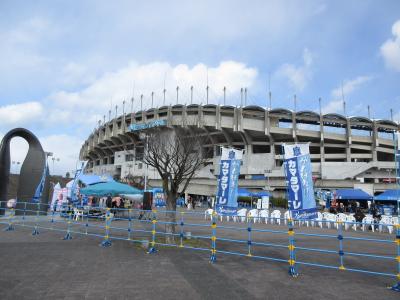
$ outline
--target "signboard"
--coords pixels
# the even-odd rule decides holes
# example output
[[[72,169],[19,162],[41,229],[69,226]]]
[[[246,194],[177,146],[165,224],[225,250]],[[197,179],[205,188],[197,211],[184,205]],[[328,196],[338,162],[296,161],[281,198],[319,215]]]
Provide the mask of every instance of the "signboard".
[[[288,203],[292,218],[299,219],[309,219],[317,217],[317,213],[313,187],[312,174],[312,170],[309,151],[309,144],[294,144],[290,145],[284,144],[284,168],[287,182],[288,192]]]
[[[237,201],[238,179],[240,172],[240,166],[242,155],[242,150],[238,150],[225,148],[222,148],[222,152],[220,164],[220,169],[216,199],[216,209],[218,214],[225,215],[235,215],[237,210],[238,205]]]
[[[155,120],[150,122],[137,124],[131,124],[129,127],[130,131],[138,131],[151,128],[165,126],[167,125],[167,120],[165,119],[161,119],[159,120]]]
[[[269,203],[270,201],[269,196],[262,196],[261,201],[262,199],[262,209],[269,209]]]

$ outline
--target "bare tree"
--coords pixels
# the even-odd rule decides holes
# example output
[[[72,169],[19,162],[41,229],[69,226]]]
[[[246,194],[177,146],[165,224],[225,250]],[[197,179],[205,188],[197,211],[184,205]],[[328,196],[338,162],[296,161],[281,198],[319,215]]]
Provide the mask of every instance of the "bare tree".
[[[144,156],[144,162],[157,170],[162,180],[162,184],[166,200],[166,207],[167,211],[166,216],[169,224],[166,224],[166,238],[168,243],[174,243],[174,236],[170,233],[175,233],[176,213],[176,200],[180,194],[184,193],[191,180],[198,170],[204,166],[207,155],[203,146],[207,136],[201,133],[197,133],[192,130],[181,128],[167,129],[163,128],[154,131],[147,136],[147,150]]]

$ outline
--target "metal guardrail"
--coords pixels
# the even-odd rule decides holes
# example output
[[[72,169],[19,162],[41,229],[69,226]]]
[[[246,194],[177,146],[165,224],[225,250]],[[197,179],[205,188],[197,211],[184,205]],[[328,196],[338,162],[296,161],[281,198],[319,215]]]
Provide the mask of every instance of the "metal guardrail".
[[[289,274],[294,277],[298,275],[299,266],[317,267],[389,277],[398,280],[390,289],[400,292],[400,225],[385,225],[396,227],[395,235],[382,234],[386,238],[368,237],[349,235],[344,229],[346,225],[361,225],[356,222],[344,222],[320,220],[314,222],[331,223],[338,233],[333,235],[331,229],[326,233],[320,233],[323,229],[318,228],[318,232],[300,232],[300,225],[307,220],[263,217],[264,222],[287,221],[287,225],[282,225],[278,228],[274,225],[267,226],[260,222],[260,217],[245,217],[245,222],[224,222],[219,220],[215,211],[207,218],[206,212],[186,211],[179,211],[127,209],[94,207],[77,208],[69,205],[61,207],[59,211],[51,210],[47,204],[18,203],[15,208],[5,208],[5,202],[0,202],[0,214],[3,209],[5,216],[0,217],[0,224],[6,224],[5,231],[12,231],[19,227],[32,228],[32,235],[38,235],[42,229],[66,233],[63,239],[68,240],[75,234],[94,236],[102,239],[101,246],[108,247],[112,245],[112,240],[122,240],[137,243],[143,243],[145,239],[149,245],[148,253],[157,252],[161,246],[169,246],[207,252],[210,252],[210,262],[215,263],[218,255],[232,255],[287,263],[289,267]],[[367,250],[375,249],[380,251],[385,247],[394,246],[394,256],[387,253],[371,253],[352,250],[352,243],[363,243]],[[318,238],[327,241],[337,240],[336,249],[328,249],[312,245]],[[328,260],[337,259],[337,264],[325,261],[325,256],[315,257],[312,261],[305,253],[317,253],[330,256]],[[365,268],[358,259],[374,259],[374,263]],[[168,232],[161,227],[175,226],[175,232]],[[162,240],[168,236],[173,237],[173,243]],[[167,215],[174,216],[174,220],[167,219]]]

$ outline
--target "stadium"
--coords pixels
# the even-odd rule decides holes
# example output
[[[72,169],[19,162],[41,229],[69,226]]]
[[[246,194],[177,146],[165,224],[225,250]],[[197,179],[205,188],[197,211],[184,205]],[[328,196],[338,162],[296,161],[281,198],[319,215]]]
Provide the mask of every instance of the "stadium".
[[[394,132],[400,129],[399,124],[390,120],[381,120],[362,117],[351,117],[333,113],[321,114],[311,111],[300,111],[296,112],[286,109],[267,109],[257,106],[234,107],[230,106],[192,104],[167,106],[121,115],[98,126],[84,143],[80,151],[80,159],[88,161],[86,171],[90,173],[109,174],[121,179],[128,178],[142,178],[147,175],[149,186],[156,187],[161,186],[161,181],[156,171],[145,166],[142,160],[145,149],[144,137],[146,130],[152,127],[175,127],[184,126],[207,136],[208,143],[203,145],[211,150],[207,161],[187,188],[187,193],[208,196],[215,195],[217,182],[219,158],[222,146],[232,147],[244,150],[243,160],[240,172],[239,185],[254,191],[269,190],[274,197],[282,197],[286,190],[282,160],[282,144],[287,143],[309,143],[313,170],[313,179],[316,188],[328,189],[351,188],[361,188],[373,195],[395,187]]]

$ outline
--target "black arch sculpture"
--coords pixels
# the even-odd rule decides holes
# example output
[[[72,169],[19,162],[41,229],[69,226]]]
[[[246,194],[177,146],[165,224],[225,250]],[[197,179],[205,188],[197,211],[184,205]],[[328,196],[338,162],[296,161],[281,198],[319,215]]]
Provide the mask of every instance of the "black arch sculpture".
[[[10,143],[12,138],[17,137],[22,137],[29,143],[29,149],[21,168],[17,193],[17,207],[16,214],[23,214],[22,209],[26,206],[21,202],[28,202],[27,210],[32,211],[37,211],[38,209],[43,212],[47,212],[47,206],[42,204],[47,203],[48,195],[48,173],[46,161],[47,157],[38,139],[33,133],[26,129],[22,128],[15,128],[7,133],[3,138],[0,147],[0,198],[1,204],[0,215],[5,213],[5,208],[9,188],[10,166]]]

